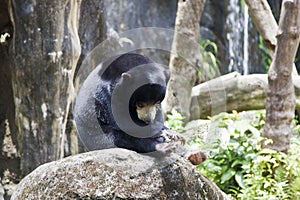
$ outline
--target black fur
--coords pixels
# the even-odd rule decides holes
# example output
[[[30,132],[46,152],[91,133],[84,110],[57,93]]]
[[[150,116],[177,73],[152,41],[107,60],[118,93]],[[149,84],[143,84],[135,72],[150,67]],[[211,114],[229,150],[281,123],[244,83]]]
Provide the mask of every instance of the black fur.
[[[148,64],[155,65],[155,63],[148,58],[137,54],[128,53],[120,56],[111,63],[101,76],[96,88],[95,97],[95,108],[97,119],[106,136],[102,137],[112,137],[115,146],[135,151],[141,153],[145,153],[155,151],[157,144],[165,142],[163,138],[160,136],[161,132],[155,133],[156,137],[140,138],[134,137],[126,133],[119,128],[113,116],[111,105],[111,100],[113,92],[117,84],[121,84],[122,76],[123,73],[127,73],[131,76],[137,76],[137,75],[131,70],[138,66]],[[161,78],[167,81],[164,86],[154,83],[144,85],[138,88],[133,94],[130,99],[128,107],[131,118],[138,126],[146,126],[142,121],[138,119],[135,106],[137,102],[144,102],[154,104],[163,100],[165,96],[166,86],[168,79],[168,74],[162,69],[161,73],[151,74],[154,78],[158,78],[154,76],[165,76]],[[149,77],[145,69],[145,73],[139,72],[138,76],[142,76]],[[161,110],[157,111],[161,113]],[[165,130],[165,127],[161,128]]]

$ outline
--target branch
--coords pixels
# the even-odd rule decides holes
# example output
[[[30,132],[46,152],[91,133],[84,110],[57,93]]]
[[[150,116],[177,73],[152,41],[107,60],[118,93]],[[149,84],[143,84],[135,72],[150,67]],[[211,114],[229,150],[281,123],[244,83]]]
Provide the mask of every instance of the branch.
[[[276,45],[277,44],[276,37],[276,30],[278,30],[278,26],[276,21],[273,15],[270,7],[267,1],[268,0],[245,0],[246,4],[248,5],[250,14],[256,27],[263,38],[265,44],[272,59],[274,58],[274,54]]]
[[[245,0],[246,4],[248,5],[250,14],[253,21],[255,25],[263,39],[265,45],[266,45],[269,54],[273,61],[275,52],[275,48],[277,44],[276,35],[276,31],[278,30],[278,26],[276,21],[273,15],[270,7],[267,1],[268,0]],[[293,65],[293,75],[298,75],[297,70],[295,65]]]
[[[192,93],[192,100],[190,108],[191,120],[195,120],[201,118],[207,118],[208,116],[212,116],[221,112],[230,112],[233,110],[241,111],[250,110],[256,110],[265,109],[266,105],[266,96],[268,85],[268,79],[266,74],[254,74],[242,76],[235,72],[206,82],[198,85],[193,88]],[[296,109],[300,109],[300,77],[296,76],[293,81],[296,97]]]

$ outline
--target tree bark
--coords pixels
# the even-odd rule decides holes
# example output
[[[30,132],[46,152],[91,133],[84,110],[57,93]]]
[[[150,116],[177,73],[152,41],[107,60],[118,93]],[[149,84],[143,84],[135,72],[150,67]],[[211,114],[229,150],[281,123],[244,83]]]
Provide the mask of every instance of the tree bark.
[[[11,19],[14,29],[14,33],[10,48],[9,54],[12,71],[12,82],[14,93],[15,110],[16,116],[19,150],[21,157],[21,166],[22,176],[30,172],[40,164],[61,158],[67,155],[78,153],[78,139],[77,134],[72,127],[73,121],[71,111],[71,104],[75,95],[73,84],[77,65],[79,67],[78,61],[82,48],[82,53],[81,60],[91,50],[105,38],[106,34],[105,21],[103,17],[103,2],[98,0],[91,3],[72,0],[37,2],[32,0],[20,3],[12,0],[9,5]],[[98,23],[92,23],[95,19]]]
[[[199,45],[200,31],[199,23],[204,6],[206,0],[179,0],[175,25],[175,32],[172,46],[170,62],[169,66],[171,74],[167,89],[165,101],[163,105],[164,111],[169,114],[174,108],[185,117],[185,121],[188,121],[190,115],[189,110],[191,95],[191,90],[195,83],[197,76],[197,65],[202,62]]]
[[[278,26],[276,21],[273,15],[270,7],[267,1],[268,0],[245,0],[246,4],[248,5],[251,17],[252,18],[255,25],[262,37],[270,55],[272,59],[274,58],[274,54],[277,41],[276,38],[276,30],[278,30]]]
[[[300,35],[300,0],[283,0],[279,24],[279,29],[277,35],[277,44],[274,58],[269,70],[268,77],[269,88],[267,94],[266,119],[263,135],[268,138],[272,139],[273,143],[267,146],[273,149],[280,151],[287,152],[289,148],[290,138],[292,131],[292,121],[294,117],[295,105],[295,97],[292,79],[293,62],[299,45]]]
[[[46,162],[58,159],[64,155],[63,149],[65,140],[65,129],[68,112],[68,97],[72,92],[70,83],[72,83],[73,77],[78,58],[80,54],[80,45],[77,32],[78,12],[80,1],[67,0],[63,1],[47,1],[39,2],[33,1],[19,2],[12,0],[10,6],[11,19],[14,27],[14,34],[10,48],[10,56],[13,75],[12,78],[16,111],[16,120],[18,129],[20,153],[21,155],[21,167],[22,175],[27,174],[39,165]]]
[[[5,170],[12,174],[15,174],[15,176],[11,176],[12,180],[11,181],[15,182],[19,180],[20,168],[19,169],[20,161],[20,157],[18,153],[18,148],[17,135],[15,123],[15,117],[14,108],[15,110],[14,102],[12,84],[11,75],[12,77],[12,72],[9,63],[8,50],[9,40],[6,41],[0,44],[0,56],[1,60],[0,71],[0,152],[0,177],[3,177]]]
[[[78,33],[80,41],[81,47],[81,54],[77,64],[75,72],[73,81],[75,90],[79,88],[89,73],[94,69],[92,66],[89,68],[79,70],[82,62],[88,54],[91,51],[100,43],[106,38],[106,21],[104,15],[104,1],[100,0],[93,1],[82,1],[80,5],[80,16],[79,20]],[[75,122],[73,118],[73,102],[70,108],[66,129],[66,135],[67,137],[65,141],[67,144],[68,148],[65,148],[65,156],[73,155],[82,152],[86,150],[79,137],[75,125],[74,127]]]
[[[94,49],[97,45],[106,39],[106,22],[104,16],[104,1],[100,0],[96,0],[94,1],[82,1],[81,5],[80,14],[80,20],[78,33],[80,38],[81,46],[82,49],[80,58],[78,62],[76,70],[78,70],[82,62],[82,61],[90,51]],[[90,71],[86,73],[90,73],[92,71]]]
[[[5,180],[4,188],[6,197],[12,192],[6,190],[14,187],[5,185],[17,182],[25,175],[41,164],[61,158],[67,155],[75,154],[82,150],[78,136],[73,124],[71,105],[74,95],[73,84],[75,69],[79,65],[78,60],[82,48],[82,58],[106,37],[106,28],[103,11],[103,1],[97,0],[92,2],[70,0],[37,2],[33,0],[23,2],[0,0],[0,34],[9,33],[10,37],[5,40],[1,37],[0,44],[0,148],[0,179]]]

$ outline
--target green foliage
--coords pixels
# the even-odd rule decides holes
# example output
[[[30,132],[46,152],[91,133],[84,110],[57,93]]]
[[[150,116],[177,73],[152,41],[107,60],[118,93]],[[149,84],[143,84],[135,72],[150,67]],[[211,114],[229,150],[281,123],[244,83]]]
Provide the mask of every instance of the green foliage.
[[[258,46],[262,53],[262,62],[264,67],[266,71],[267,73],[271,64],[272,60],[268,52],[268,50],[264,43],[263,39],[261,35],[259,35],[259,37]]]
[[[262,113],[258,114],[257,119],[255,123],[251,123],[245,120],[241,120],[236,112],[232,115],[226,113],[213,118],[213,120],[221,120],[220,127],[226,128],[230,131],[230,140],[227,145],[222,145],[218,141],[210,152],[210,159],[197,167],[201,172],[212,180],[226,193],[237,199],[300,199],[300,142],[298,137],[293,137],[291,147],[291,151],[289,155],[262,147],[262,142],[271,142],[261,137],[261,133],[264,123],[264,116]]]
[[[292,138],[291,150],[289,155],[283,153],[268,149],[261,149],[257,157],[253,162],[250,169],[245,176],[247,187],[241,191],[241,194],[237,195],[239,199],[294,199],[300,199],[300,162],[299,158],[300,154],[300,145],[299,138],[296,137]]]
[[[240,2],[240,7],[244,9],[245,5],[245,1],[244,0],[240,0],[239,4]]]
[[[296,200],[300,200],[300,142],[299,135],[298,135],[294,137],[293,136],[291,143],[291,150],[287,160],[287,169],[289,172],[289,188],[288,193],[290,197],[290,199]]]
[[[228,194],[235,196],[241,191],[241,189],[246,187],[244,177],[258,151],[258,144],[261,139],[259,130],[255,127],[251,125],[248,121],[244,120],[239,120],[238,115],[230,115],[226,113],[225,114],[219,115],[217,119],[221,118],[224,120],[220,122],[220,127],[227,128],[230,126],[234,126],[233,131],[230,135],[230,142],[226,145],[220,145],[220,142],[217,142],[210,152],[211,158],[198,167],[201,172],[205,175],[211,178],[222,190]]]
[[[297,124],[295,128],[294,127],[294,131],[299,137],[300,135],[300,128],[299,119],[295,119],[294,122],[296,124]]]
[[[250,167],[245,176],[245,184],[248,186],[241,190],[241,194],[237,194],[240,199],[275,199],[288,199],[288,193],[287,195],[288,187],[288,173],[286,173],[287,155],[283,153],[268,149],[261,149],[258,153],[257,157],[253,161],[253,163]]]
[[[261,50],[262,54],[261,53],[262,57],[262,62],[264,69],[265,67],[265,69],[267,73],[272,62],[272,59],[265,44],[264,43],[263,39],[261,35],[259,35],[258,42],[258,48]],[[296,61],[299,59],[295,58],[294,62],[298,62]]]
[[[262,142],[272,142],[261,137],[261,132],[265,123],[264,118],[264,113],[258,113],[255,122],[250,123],[249,121],[240,119],[238,114],[235,110],[233,114],[223,113],[210,119],[219,122],[219,127],[230,130],[230,141],[226,144],[221,144],[220,140],[212,146],[209,159],[197,167],[201,172],[212,180],[225,192],[233,198],[238,199],[291,199],[300,200],[300,141],[299,136],[300,128],[298,125],[295,129],[296,135],[292,138],[291,151],[287,154],[262,147]],[[165,125],[176,131],[183,132],[183,116],[175,110],[172,110],[171,114],[167,115],[168,119]],[[197,138],[191,141],[201,146],[202,139]]]
[[[200,81],[201,82],[212,79],[218,76],[220,76],[220,73],[219,68],[220,62],[217,58],[218,49],[216,43],[213,42],[209,40],[204,40],[200,42],[200,50],[202,57],[202,65],[198,73]]]
[[[300,200],[300,177],[298,177],[292,181],[290,185],[291,185],[290,191],[290,195],[292,198],[292,199],[296,200]]]
[[[183,131],[183,123],[184,117],[178,112],[174,109],[173,109],[170,114],[167,115],[167,121],[165,121],[165,126],[166,126],[171,129],[180,133],[181,132]]]

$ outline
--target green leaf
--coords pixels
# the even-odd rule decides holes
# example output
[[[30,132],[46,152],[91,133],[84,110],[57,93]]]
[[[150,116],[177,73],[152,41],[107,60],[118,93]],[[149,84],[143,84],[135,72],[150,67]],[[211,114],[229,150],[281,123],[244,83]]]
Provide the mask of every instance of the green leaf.
[[[224,173],[221,177],[221,184],[222,184],[227,181],[231,179],[235,174],[236,172],[232,169],[230,169]]]
[[[231,165],[232,169],[233,168],[237,165],[242,164],[243,161],[237,160],[235,160]]]
[[[211,162],[203,163],[205,164],[205,168],[208,169],[206,170],[214,173],[216,173],[222,170],[223,169],[219,166]]]
[[[228,128],[228,125],[224,122],[220,122],[218,126],[218,127],[223,128]]]
[[[235,179],[239,186],[244,189],[245,187],[246,189],[246,186],[243,180],[243,176],[242,173],[239,172],[235,174]]]
[[[277,152],[277,151],[270,149],[266,148],[261,150],[260,154],[276,154]]]

